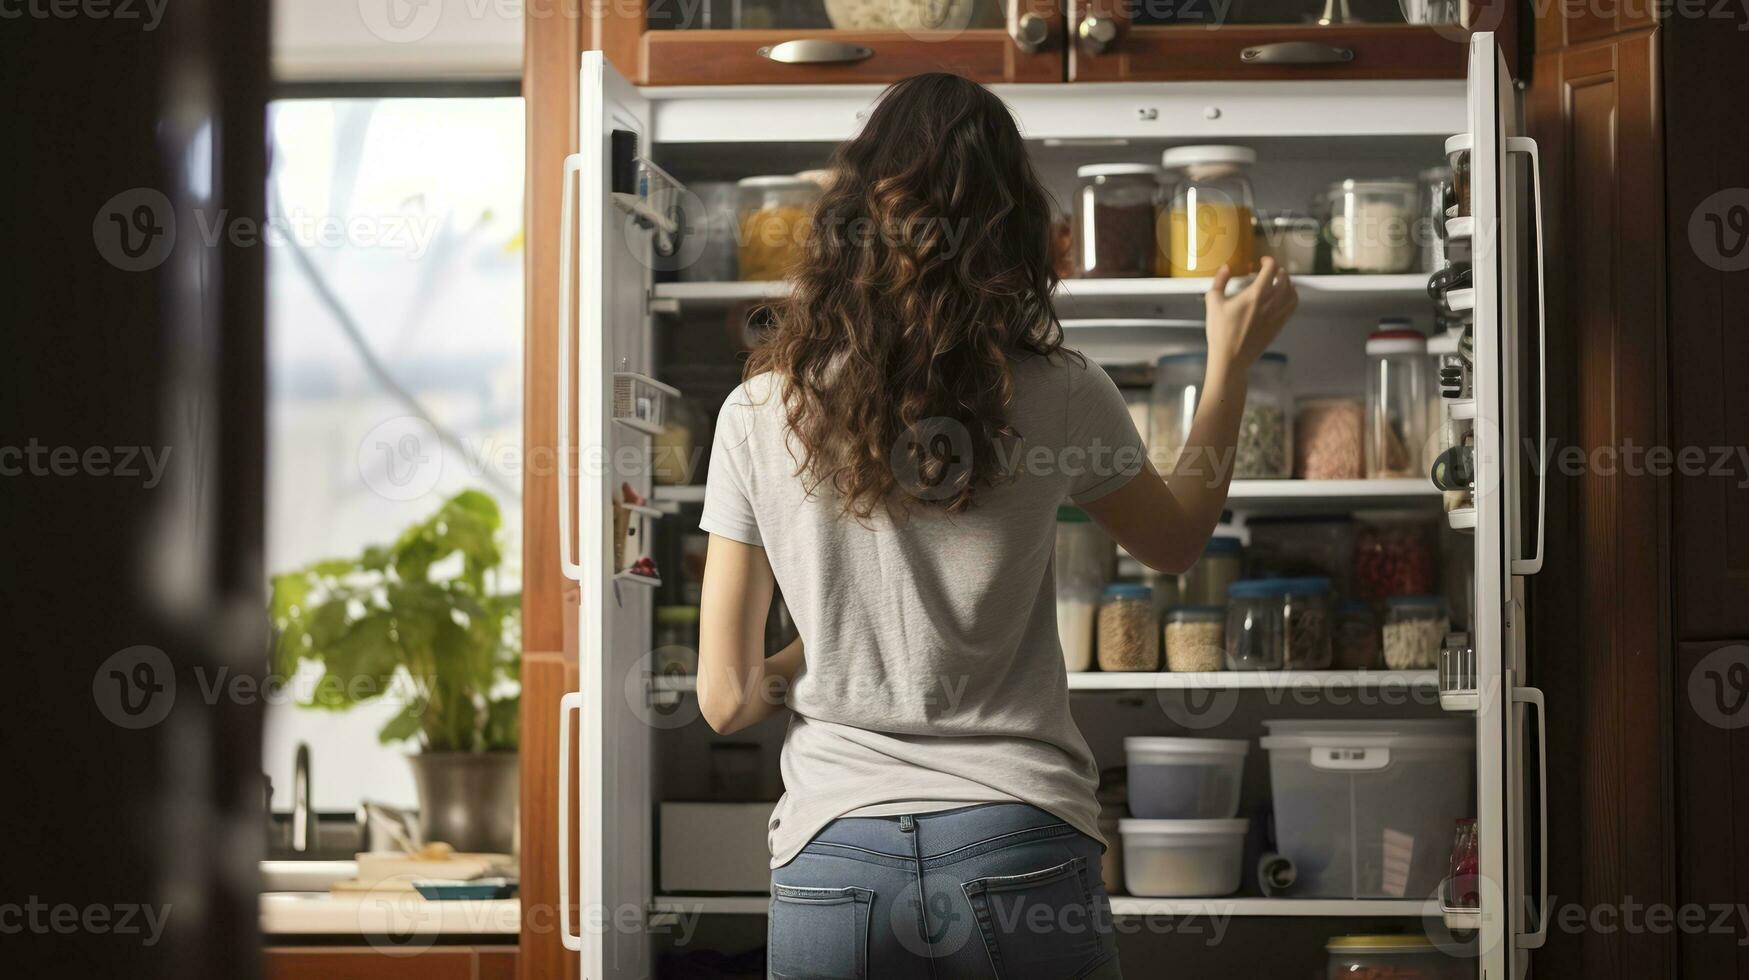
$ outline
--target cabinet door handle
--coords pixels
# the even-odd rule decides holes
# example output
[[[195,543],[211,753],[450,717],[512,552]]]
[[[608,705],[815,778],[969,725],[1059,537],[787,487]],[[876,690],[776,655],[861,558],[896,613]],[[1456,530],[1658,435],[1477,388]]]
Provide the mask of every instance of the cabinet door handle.
[[[1077,27],[1077,33],[1083,47],[1091,54],[1102,54],[1117,40],[1119,32],[1117,24],[1113,18],[1096,14],[1089,14],[1081,19]]]
[[[1250,64],[1298,65],[1309,64],[1333,64],[1351,62],[1355,57],[1352,49],[1304,41],[1274,43],[1245,48],[1240,55],[1241,61]]]
[[[1010,28],[1010,35],[1016,46],[1026,53],[1030,54],[1038,52],[1049,38],[1049,23],[1043,16],[1030,12],[1021,15]]]
[[[835,41],[819,39],[803,39],[788,41],[759,48],[757,52],[761,57],[783,64],[824,64],[857,62],[871,57],[874,53],[872,48]]]
[[[559,863],[558,876],[560,940],[567,950],[580,951],[583,945],[581,933],[572,933],[569,901],[570,893],[572,859],[569,836],[572,792],[571,771],[574,764],[572,752],[571,718],[580,712],[581,696],[580,692],[568,692],[561,697],[559,713],[559,741],[557,837],[557,847]]]

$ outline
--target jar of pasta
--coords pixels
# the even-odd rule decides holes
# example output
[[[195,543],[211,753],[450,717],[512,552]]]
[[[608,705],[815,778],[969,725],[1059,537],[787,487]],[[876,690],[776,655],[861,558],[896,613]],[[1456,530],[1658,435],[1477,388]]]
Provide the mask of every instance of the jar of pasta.
[[[738,278],[743,281],[784,280],[800,261],[809,233],[811,207],[822,191],[816,182],[792,175],[747,177],[738,182],[738,229],[737,252]]]
[[[1157,239],[1163,251],[1155,258],[1160,274],[1176,277],[1213,276],[1223,264],[1237,277],[1254,273],[1256,253],[1253,194],[1246,168],[1257,161],[1255,151],[1243,146],[1203,145],[1171,148],[1163,153],[1162,162],[1174,182],[1168,204],[1161,210]]]

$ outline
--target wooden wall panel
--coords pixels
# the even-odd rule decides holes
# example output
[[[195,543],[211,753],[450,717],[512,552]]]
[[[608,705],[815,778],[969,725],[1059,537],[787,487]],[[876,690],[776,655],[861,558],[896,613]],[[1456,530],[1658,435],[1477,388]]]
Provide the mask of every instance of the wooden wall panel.
[[[1550,842],[1551,893],[1564,905],[1620,908],[1673,899],[1673,853],[1667,485],[1661,478],[1599,463],[1595,450],[1659,445],[1666,441],[1661,130],[1656,31],[1644,30],[1538,55],[1529,107],[1530,132],[1541,144],[1548,201],[1551,433],[1560,446],[1579,446],[1593,462],[1575,473],[1551,474],[1549,563],[1531,587],[1534,682],[1549,694],[1551,826],[1562,828]],[[1634,979],[1674,975],[1673,938],[1644,931],[1556,929],[1532,963],[1541,976]]]
[[[556,918],[558,904],[556,836],[557,716],[559,697],[577,686],[576,643],[567,641],[566,608],[576,608],[576,587],[560,572],[557,521],[557,475],[561,449],[557,444],[556,328],[561,181],[564,158],[577,148],[578,70],[585,22],[578,14],[578,0],[557,0],[552,4],[531,5],[525,21],[524,94],[526,108],[525,321],[523,531],[523,686],[521,720],[521,896],[524,914],[517,973],[525,980],[557,980],[578,975],[578,958],[563,948]]]
[[[1733,234],[1731,217],[1749,218],[1749,130],[1732,101],[1749,85],[1749,11],[1719,8],[1720,19],[1668,18],[1661,29],[1665,68],[1670,354],[1672,445],[1697,448],[1714,464],[1719,450],[1749,446],[1749,400],[1742,372],[1749,369],[1749,336],[1744,329],[1744,311],[1749,308],[1749,242]],[[1673,489],[1674,630],[1678,645],[1675,697],[1680,901],[1697,906],[1738,905],[1749,892],[1749,729],[1749,711],[1728,670],[1749,648],[1749,491],[1740,486],[1749,476],[1740,455],[1726,473],[1679,475]],[[1749,979],[1749,926],[1732,919],[1729,930],[1686,933],[1679,942],[1682,977]]]
[[[1675,445],[1704,453],[1709,471],[1726,459],[1722,472],[1684,477],[1675,482],[1676,634],[1683,641],[1749,636],[1749,515],[1749,461],[1742,457],[1749,442],[1749,331],[1744,328],[1749,295],[1749,244],[1730,226],[1732,218],[1749,222],[1749,127],[1734,102],[1749,85],[1749,14],[1733,7],[1726,22],[1672,19],[1664,29],[1666,55],[1669,188],[1668,192],[1671,337],[1671,412]]]
[[[1681,851],[1681,901],[1700,906],[1737,906],[1749,892],[1749,847],[1744,847],[1744,828],[1749,826],[1749,727],[1727,727],[1749,711],[1734,700],[1736,692],[1727,685],[1724,690],[1738,710],[1728,714],[1711,705],[1688,705],[1701,710],[1678,710],[1676,717],[1677,744],[1681,747],[1677,795]],[[1732,931],[1684,934],[1680,944],[1680,977],[1702,980],[1749,979],[1749,934],[1739,918],[1729,918]],[[1686,696],[1687,681],[1712,653],[1728,646],[1749,646],[1749,636],[1733,641],[1680,644],[1678,662],[1679,696]],[[1713,693],[1703,681],[1703,693]]]

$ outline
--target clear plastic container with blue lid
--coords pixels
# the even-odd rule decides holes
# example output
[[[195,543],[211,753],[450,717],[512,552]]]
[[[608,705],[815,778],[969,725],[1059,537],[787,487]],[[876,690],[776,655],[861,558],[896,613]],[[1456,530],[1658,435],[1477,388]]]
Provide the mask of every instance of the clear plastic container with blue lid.
[[[1230,587],[1225,651],[1228,668],[1234,670],[1261,670],[1282,669],[1311,670],[1328,668],[1332,657],[1330,631],[1332,592],[1330,579],[1318,577],[1240,580]]]
[[[1134,672],[1159,670],[1160,662],[1160,632],[1154,614],[1153,591],[1147,584],[1120,582],[1107,586],[1102,595],[1098,615],[1097,661],[1102,671]]]

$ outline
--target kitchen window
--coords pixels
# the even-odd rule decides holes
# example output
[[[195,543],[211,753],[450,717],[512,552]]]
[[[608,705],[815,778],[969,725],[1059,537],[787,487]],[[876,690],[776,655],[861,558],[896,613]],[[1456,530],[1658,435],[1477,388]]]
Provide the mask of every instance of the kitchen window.
[[[524,104],[487,88],[482,96],[285,98],[270,105],[271,162],[268,186],[268,488],[267,571],[272,575],[328,558],[356,557],[370,544],[387,544],[461,490],[481,490],[497,501],[503,530],[498,590],[519,589],[521,555]],[[416,743],[379,741],[379,730],[401,710],[395,698],[378,699],[338,712],[297,706],[321,675],[307,663],[266,707],[263,765],[273,781],[275,810],[290,808],[294,752],[300,742],[311,746],[313,807],[350,813],[363,799],[409,808],[417,802],[407,756]]]

